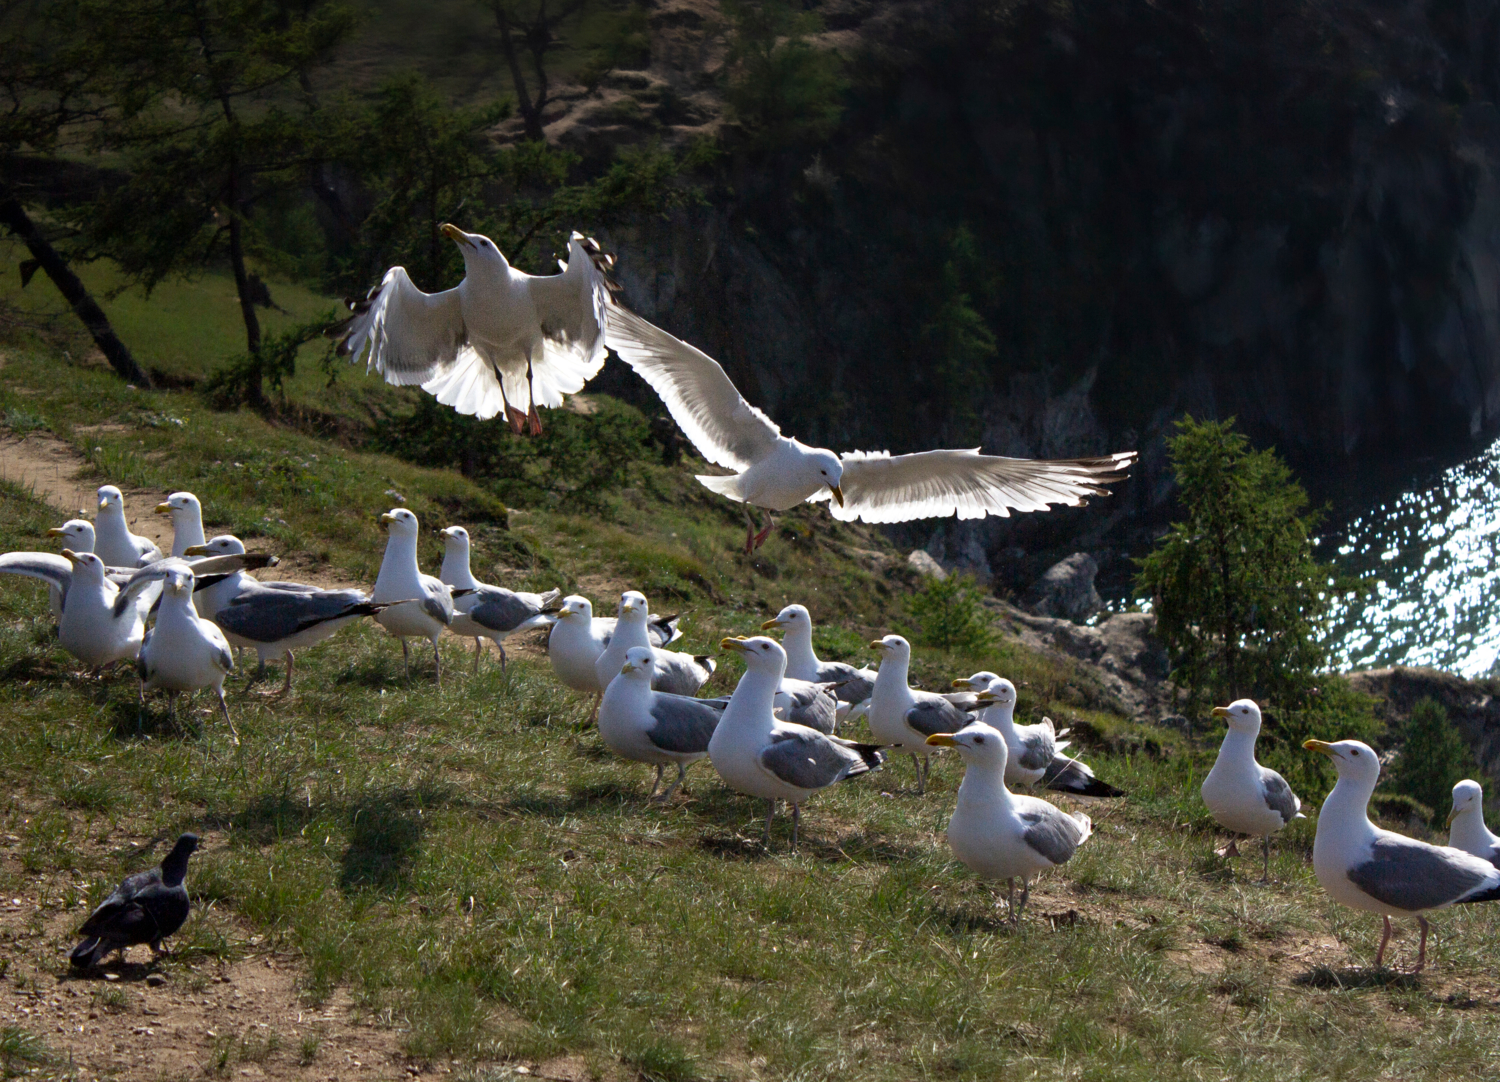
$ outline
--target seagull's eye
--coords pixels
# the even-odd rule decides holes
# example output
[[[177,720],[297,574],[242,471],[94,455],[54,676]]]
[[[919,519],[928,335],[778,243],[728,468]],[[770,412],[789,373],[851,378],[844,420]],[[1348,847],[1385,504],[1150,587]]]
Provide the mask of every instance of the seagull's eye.
[[[974,738],[974,743],[977,745],[981,745],[985,743],[985,738],[981,735],[976,735]]]

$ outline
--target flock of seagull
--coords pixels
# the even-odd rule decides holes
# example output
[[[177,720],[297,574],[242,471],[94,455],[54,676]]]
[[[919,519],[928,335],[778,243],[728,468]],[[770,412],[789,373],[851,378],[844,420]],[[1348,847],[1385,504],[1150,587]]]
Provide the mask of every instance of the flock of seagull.
[[[942,695],[910,687],[908,641],[891,634],[869,644],[881,659],[876,671],[816,658],[808,609],[791,604],[761,628],[785,635],[723,638],[720,647],[741,657],[745,672],[729,697],[697,698],[717,660],[668,648],[682,635],[675,618],[655,616],[639,591],[623,593],[614,617],[596,617],[585,597],[511,591],[473,578],[467,530],[448,526],[440,576],[423,574],[417,558],[418,519],[402,507],[379,516],[389,536],[372,592],[257,580],[252,573],[277,561],[251,553],[232,534],[205,539],[199,499],[175,492],[155,509],[174,523],[171,553],[129,530],[120,489],[105,485],[94,523],[74,519],[48,533],[64,539],[63,553],[17,552],[0,555],[0,571],[46,580],[62,646],[93,672],[118,662],[135,662],[144,692],[188,693],[211,688],[238,744],[223,689],[235,648],[256,650],[261,677],[268,661],[285,660],[284,694],[291,690],[294,654],[369,616],[400,640],[408,677],[412,637],[432,642],[436,682],[442,679],[439,639],[445,630],[475,639],[475,667],[485,637],[503,651],[508,636],[546,627],[552,671],[565,686],[592,695],[600,738],[615,755],[656,768],[650,799],[670,800],[692,764],[705,758],[730,789],[767,801],[766,844],[779,801],[791,806],[795,850],[803,805],[814,793],[880,768],[890,753],[911,755],[922,795],[935,750],[954,749],[965,765],[946,839],[955,856],[983,879],[1008,883],[1008,916],[1019,921],[1033,876],[1067,863],[1093,832],[1090,818],[1011,787],[1043,788],[1084,800],[1122,796],[1074,756],[1052,722],[1015,724],[1016,688],[994,672],[975,673]],[[797,442],[744,399],[716,361],[620,305],[607,275],[614,260],[576,233],[558,275],[530,276],[513,268],[490,239],[443,225],[464,256],[467,277],[454,290],[423,294],[400,266],[391,269],[339,329],[339,351],[398,384],[416,384],[458,411],[484,418],[503,413],[517,435],[541,433],[540,407],[556,407],[598,373],[610,348],[646,380],[705,461],[733,472],[697,478],[709,489],[746,506],[746,552],[766,542],[773,512],[825,500],[836,519],[885,523],[940,516],[971,518],[1081,505],[1124,477],[1135,452],[1053,461],[986,456],[974,449],[839,454]],[[1381,768],[1373,750],[1358,741],[1308,741],[1303,747],[1330,756],[1339,778],[1318,816],[1313,858],[1316,877],[1336,902],[1383,916],[1382,965],[1393,916],[1415,916],[1423,932],[1416,969],[1424,966],[1428,912],[1500,897],[1500,841],[1483,826],[1481,789],[1471,780],[1455,786],[1448,847],[1433,845],[1375,827],[1366,811]],[[1200,795],[1218,822],[1233,833],[1262,838],[1267,880],[1271,836],[1305,813],[1283,777],[1254,760],[1261,710],[1248,699],[1215,709],[1229,729]],[[160,868],[127,878],[84,925],[72,962],[84,969],[136,942],[158,948],[188,915],[185,870],[198,838],[186,833]],[[841,738],[836,729],[862,716],[872,742]],[[677,777],[657,796],[667,766]],[[766,515],[758,531],[750,507]]]

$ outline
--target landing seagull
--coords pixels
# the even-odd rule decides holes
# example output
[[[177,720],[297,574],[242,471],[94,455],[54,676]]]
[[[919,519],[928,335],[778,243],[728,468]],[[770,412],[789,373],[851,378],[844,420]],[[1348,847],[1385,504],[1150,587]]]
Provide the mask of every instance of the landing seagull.
[[[966,767],[947,832],[947,840],[956,857],[982,878],[1009,882],[1009,914],[1014,922],[1029,898],[1029,877],[1065,863],[1092,833],[1091,819],[1081,813],[1067,814],[1043,799],[1009,793],[1005,782],[1008,742],[995,728],[976,722],[955,733],[935,734],[926,739],[929,745],[956,748]],[[1015,878],[1022,879],[1022,897],[1019,909],[1014,898]]]
[[[978,449],[937,450],[894,456],[886,452],[835,452],[808,446],[781,434],[779,427],[742,397],[719,364],[707,355],[617,305],[605,306],[605,341],[657,392],[680,428],[708,462],[737,472],[730,476],[697,476],[702,484],[727,498],[770,511],[784,511],[801,503],[833,499],[830,511],[838,520],[888,523],[953,515],[965,519],[1047,509],[1052,504],[1082,506],[1089,495],[1107,495],[1106,484],[1121,480],[1137,456],[1135,452],[1066,460],[1033,460],[981,455]],[[747,507],[747,553],[766,541],[772,527],[770,514],[758,534]]]
[[[1473,780],[1465,779],[1455,785],[1452,792],[1452,809],[1448,817],[1449,845],[1486,860],[1500,868],[1500,838],[1489,831],[1484,822],[1484,794],[1481,786]]]
[[[78,931],[84,938],[70,953],[70,965],[77,969],[86,970],[96,965],[114,950],[123,953],[128,946],[141,943],[149,944],[154,954],[162,954],[162,940],[179,930],[190,912],[190,899],[184,882],[190,856],[197,847],[200,838],[192,833],[183,833],[159,867],[127,876],[95,910]]]
[[[556,407],[598,373],[605,358],[602,329],[603,311],[612,303],[606,274],[613,262],[591,239],[573,232],[561,274],[535,277],[513,268],[490,239],[445,222],[440,231],[460,247],[467,275],[458,287],[430,295],[416,288],[403,267],[392,267],[364,300],[349,302],[354,315],[338,328],[338,353],[356,361],[368,350],[367,369],[380,372],[390,384],[419,386],[459,412],[487,420],[503,410],[514,432],[538,435],[542,429],[537,407]]]
[[[1310,738],[1302,747],[1330,756],[1337,771],[1338,781],[1319,811],[1313,853],[1314,872],[1332,899],[1351,908],[1381,914],[1385,926],[1374,964],[1380,968],[1391,931],[1391,916],[1415,916],[1422,930],[1415,972],[1423,970],[1429,925],[1425,913],[1459,904],[1500,900],[1500,870],[1488,861],[1449,846],[1436,846],[1376,827],[1368,818],[1368,804],[1380,774],[1380,764],[1372,748],[1356,740],[1331,743]]]
[[[1242,698],[1225,707],[1215,707],[1211,713],[1226,720],[1228,728],[1214,765],[1200,788],[1203,800],[1220,825],[1231,831],[1262,837],[1264,858],[1262,882],[1269,882],[1270,836],[1304,815],[1301,811],[1301,802],[1278,772],[1260,765],[1255,759],[1255,745],[1262,723],[1261,712],[1256,702]]]

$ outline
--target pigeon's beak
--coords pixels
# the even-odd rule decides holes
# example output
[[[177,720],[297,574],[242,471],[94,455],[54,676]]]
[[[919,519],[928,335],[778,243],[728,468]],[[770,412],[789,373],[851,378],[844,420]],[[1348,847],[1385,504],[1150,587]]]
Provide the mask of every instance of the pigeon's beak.
[[[440,227],[440,231],[451,240],[458,244],[473,247],[473,243],[465,232],[451,223],[443,223]]]
[[[733,638],[727,637],[721,640],[720,648],[727,651],[742,652],[745,650],[744,639],[739,637]]]
[[[956,742],[952,734],[940,734],[929,735],[925,742],[927,745],[944,747],[953,747],[957,746]]]
[[[1228,707],[1214,707],[1211,712],[1216,717],[1220,717],[1226,719],[1230,717],[1230,712]]]
[[[1333,746],[1331,743],[1315,739],[1307,739],[1302,745],[1305,750],[1320,752],[1331,757],[1334,755]]]
[[[967,690],[972,686],[972,682],[966,678],[952,680],[951,687],[958,689],[962,689]]]
[[[834,484],[829,486],[833,497],[841,507],[846,503],[840,485]]]
[[[769,630],[783,626],[782,621],[778,618],[774,618],[765,622],[761,626],[761,630]]]
[[[183,556],[207,556],[209,552],[207,545],[192,545],[184,549]]]
[[[170,503],[164,502],[157,505],[154,509],[154,513],[159,514],[170,514],[172,507]]]
[[[67,535],[67,531],[62,528],[51,528],[46,531],[46,536],[53,537],[61,537]]]

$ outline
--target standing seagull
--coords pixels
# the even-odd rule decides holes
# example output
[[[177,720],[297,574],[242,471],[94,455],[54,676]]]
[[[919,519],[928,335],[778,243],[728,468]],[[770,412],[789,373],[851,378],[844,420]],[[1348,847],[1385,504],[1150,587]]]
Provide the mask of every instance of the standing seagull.
[[[602,696],[605,686],[600,683],[596,663],[612,639],[617,627],[616,617],[593,617],[591,601],[580,595],[569,595],[563,599],[548,639],[548,654],[555,676],[573,690]],[[680,636],[676,616],[666,619],[648,615],[648,633],[651,646],[662,647]]]
[[[48,537],[61,537],[64,547],[78,553],[93,553],[95,544],[95,531],[93,525],[86,520],[74,519],[66,521],[62,527],[54,527],[47,531]],[[63,593],[59,587],[49,584],[49,604],[55,620],[61,618],[63,607]]]
[[[58,630],[60,645],[92,671],[121,660],[133,660],[139,651],[144,634],[144,620],[154,598],[154,591],[135,593],[125,605],[116,605],[121,599],[120,587],[108,576],[106,566],[96,554],[64,549],[60,556],[51,553],[16,552],[0,555],[0,571],[45,580],[62,599]]]
[[[618,607],[615,630],[595,664],[596,678],[601,688],[605,688],[620,671],[630,648],[650,646],[648,627],[648,601],[639,591],[627,591],[622,594]],[[711,676],[717,667],[716,659],[705,655],[694,655],[656,648],[652,687],[657,690],[682,695],[694,695]]]
[[[149,539],[131,532],[126,518],[121,490],[113,485],[104,485],[97,490],[98,504],[95,525],[96,540],[94,550],[107,566],[135,568],[161,559],[163,554],[158,546]]]
[[[175,714],[176,694],[211,688],[217,696],[224,717],[238,747],[240,740],[229,713],[223,689],[224,680],[234,667],[233,657],[224,634],[216,624],[199,616],[192,603],[194,573],[184,562],[170,559],[143,569],[131,580],[159,578],[165,581],[155,625],[146,633],[140,649],[138,667],[142,681],[142,692],[161,689],[168,692],[170,712]]]
[[[206,545],[202,520],[201,503],[192,492],[180,491],[169,495],[166,500],[155,507],[154,513],[169,515],[174,531],[170,555],[174,557],[183,557],[189,547]]]
[[[1005,784],[1008,741],[996,729],[983,723],[974,723],[955,733],[935,734],[926,739],[930,745],[956,748],[966,767],[946,837],[956,857],[983,879],[1007,880],[1009,888],[1009,915],[1018,922],[1020,912],[1015,903],[1015,878],[1022,878],[1022,909],[1029,898],[1029,877],[1067,862],[1082,843],[1091,835],[1091,820],[1081,813],[1069,814],[1040,798],[1011,794]]]
[[[784,629],[783,647],[787,654],[787,677],[803,681],[834,684],[836,696],[840,702],[852,705],[869,698],[877,675],[875,671],[841,662],[827,662],[819,660],[813,651],[812,638],[813,625],[808,609],[798,603],[783,608],[774,619],[766,621],[761,630]]]
[[[657,392],[680,428],[708,462],[737,472],[731,476],[698,476],[700,483],[729,499],[771,511],[783,511],[801,503],[833,499],[830,511],[837,520],[888,523],[952,515],[965,519],[1047,509],[1052,504],[1082,506],[1089,495],[1108,495],[1103,485],[1124,479],[1136,452],[1067,460],[1033,460],[981,455],[978,449],[935,450],[891,457],[887,452],[835,452],[808,446],[784,435],[764,413],[747,403],[715,360],[620,306],[605,307],[605,341]],[[764,542],[773,526],[769,515],[759,534],[747,507],[747,553]]]
[[[880,766],[885,759],[877,745],[859,744],[776,719],[773,712],[775,695],[785,670],[786,656],[778,642],[761,636],[747,639],[723,639],[721,647],[741,653],[747,668],[735,690],[707,748],[714,767],[726,784],[738,792],[769,800],[765,834],[767,844],[778,798],[793,805],[793,850],[797,848],[801,804],[815,792]]]
[[[1226,720],[1228,728],[1214,765],[1200,788],[1203,800],[1220,825],[1231,831],[1262,837],[1264,857],[1262,882],[1269,882],[1270,836],[1297,818],[1304,818],[1300,801],[1279,773],[1261,765],[1255,760],[1255,745],[1263,720],[1256,702],[1242,698],[1225,707],[1215,707],[1211,713]]]
[[[506,664],[504,640],[511,635],[542,627],[549,627],[555,620],[561,592],[555,589],[540,594],[513,591],[479,582],[473,577],[470,567],[470,538],[465,527],[452,526],[443,530],[445,550],[439,578],[454,589],[473,592],[456,600],[451,630],[456,634],[475,638],[474,671],[478,672],[482,638],[490,638],[500,651],[502,670]]]
[[[973,720],[970,714],[942,695],[910,688],[908,682],[911,648],[907,640],[898,635],[888,635],[869,644],[883,655],[870,697],[868,724],[872,734],[880,744],[911,755],[918,772],[918,795],[925,793],[933,747],[926,740],[930,735],[957,732]]]
[[[952,682],[954,687],[979,693],[975,703],[983,709],[979,719],[999,730],[1007,742],[1008,754],[1006,772],[1006,784],[1026,784],[1078,796],[1111,798],[1123,795],[1120,790],[1099,780],[1087,764],[1062,752],[1071,742],[1058,739],[1070,730],[1057,731],[1050,717],[1032,725],[1016,725],[1013,715],[1018,696],[1013,683],[993,673],[985,671]]]
[[[70,966],[82,970],[92,968],[115,950],[122,952],[131,945],[147,942],[156,956],[162,954],[162,940],[178,931],[190,913],[190,900],[185,885],[185,877],[190,856],[198,846],[199,837],[192,833],[183,833],[159,867],[126,877],[83,924],[78,934],[85,937],[70,953]]]
[[[654,797],[662,779],[664,766],[676,765],[679,774],[660,799],[665,804],[684,780],[687,766],[708,756],[709,742],[728,704],[721,700],[707,700],[655,691],[652,686],[655,664],[654,652],[648,647],[631,647],[619,674],[610,681],[600,704],[597,727],[602,741],[619,757],[656,766],[655,779],[648,799]]]
[[[416,516],[407,509],[397,509],[380,515],[380,522],[388,527],[389,537],[372,595],[372,601],[387,606],[374,617],[392,635],[399,638],[402,644],[404,673],[409,679],[409,636],[428,638],[433,644],[436,682],[441,687],[441,668],[438,641],[442,631],[451,624],[454,610],[451,588],[439,580],[420,571],[417,556],[419,524]]]
[[[590,239],[573,232],[561,275],[533,276],[513,268],[490,239],[444,223],[440,231],[457,244],[464,259],[466,278],[455,288],[430,295],[417,289],[403,267],[393,267],[363,301],[349,303],[354,315],[339,328],[338,352],[357,362],[368,346],[367,370],[380,371],[390,384],[418,385],[458,412],[487,420],[503,410],[514,432],[542,433],[538,407],[556,407],[598,373],[604,361],[603,310],[611,304],[606,273],[613,261]]]
[[[1455,784],[1452,793],[1452,809],[1447,820],[1450,832],[1449,845],[1491,862],[1500,868],[1500,838],[1489,831],[1485,824],[1483,814],[1483,791],[1478,782],[1466,779]]]
[[[1391,916],[1415,916],[1421,929],[1418,961],[1413,972],[1418,974],[1425,965],[1425,947],[1429,926],[1425,913],[1458,904],[1500,900],[1500,870],[1488,861],[1449,846],[1436,846],[1376,827],[1368,818],[1368,804],[1380,774],[1380,764],[1372,748],[1353,739],[1331,743],[1309,739],[1302,747],[1330,756],[1338,774],[1337,783],[1319,811],[1313,854],[1314,873],[1332,899],[1351,908],[1382,914],[1384,926],[1375,964],[1379,968],[1391,933]]]

